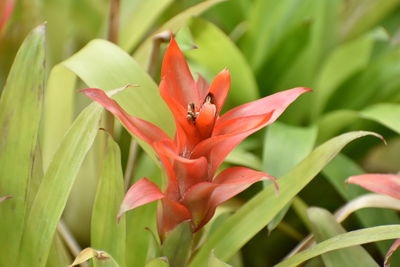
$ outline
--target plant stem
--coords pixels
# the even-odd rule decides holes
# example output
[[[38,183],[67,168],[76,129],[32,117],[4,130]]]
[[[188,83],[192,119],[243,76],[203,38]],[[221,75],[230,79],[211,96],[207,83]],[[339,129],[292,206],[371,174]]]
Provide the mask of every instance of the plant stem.
[[[60,236],[70,251],[74,258],[76,258],[79,254],[82,249],[81,248],[71,233],[68,228],[63,221],[61,219],[57,226],[57,230],[60,235]],[[86,263],[82,263],[81,266],[83,267],[87,267],[87,265]]]

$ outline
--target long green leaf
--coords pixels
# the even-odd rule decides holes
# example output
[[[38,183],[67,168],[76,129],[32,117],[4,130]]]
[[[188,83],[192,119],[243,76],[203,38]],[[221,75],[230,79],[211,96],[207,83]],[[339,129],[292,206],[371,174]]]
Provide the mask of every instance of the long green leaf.
[[[49,251],[57,225],[65,205],[72,186],[83,160],[92,144],[97,133],[102,108],[98,104],[93,103],[82,112],[75,121],[65,136],[50,165],[43,179],[26,220],[19,257],[19,266],[44,266],[46,262]]]
[[[63,82],[63,79],[71,79],[69,71],[71,71],[86,83],[90,87],[100,88],[104,90],[108,90],[122,87],[128,84],[136,84],[140,87],[129,88],[119,93],[114,97],[118,102],[130,115],[137,116],[150,122],[158,126],[169,134],[173,134],[174,126],[172,120],[172,116],[169,110],[159,94],[157,86],[148,74],[129,55],[116,45],[104,40],[93,40],[78,52],[55,68],[52,72],[50,77],[50,81],[54,80],[59,83]],[[46,111],[54,114],[62,114],[69,111],[72,104],[68,105],[51,105],[52,109]],[[47,124],[45,136],[51,136],[52,133],[60,133],[57,127],[61,122],[51,125],[52,119],[45,123]],[[52,99],[47,101],[52,102],[58,102],[58,95],[71,94],[60,92],[60,89],[70,90],[73,88],[57,87],[51,94]],[[154,152],[143,141],[137,141],[142,145],[147,152],[155,158]],[[54,145],[47,150],[54,149]],[[65,123],[61,125],[65,128]]]
[[[199,49],[191,50],[186,53],[188,57],[201,65],[205,67],[215,75],[226,67],[231,73],[231,89],[229,95],[229,100],[232,104],[236,105],[251,101],[259,97],[258,90],[255,78],[246,60],[240,51],[230,39],[219,29],[215,25],[200,18],[193,18],[190,23],[190,28],[192,32],[195,43],[199,46]],[[218,39],[218,43],[214,41]]]
[[[91,246],[97,249],[107,251],[121,266],[125,266],[125,249],[126,245],[125,224],[125,216],[117,223],[116,218],[124,196],[124,190],[123,175],[121,167],[120,151],[118,146],[108,134],[103,133],[106,142],[103,161],[100,165],[102,167],[93,208],[91,224]]]
[[[220,228],[216,230],[204,244],[193,259],[191,266],[204,266],[210,252],[213,248],[221,260],[227,260],[251,238],[273,219],[279,211],[315,177],[327,163],[333,159],[346,144],[358,138],[368,135],[378,136],[370,132],[359,131],[344,134],[334,138],[319,146],[290,172],[279,180],[279,192],[275,193],[272,185],[268,186],[261,192],[243,206],[233,215],[223,223]]]
[[[172,0],[148,0],[144,1],[138,0],[126,0],[121,2],[121,24],[119,36],[119,45],[125,50],[129,52],[135,47],[146,32],[160,15],[172,2]]]
[[[1,231],[0,238],[0,266],[15,266],[15,261],[18,253],[27,207],[27,198],[33,197],[28,193],[34,174],[34,166],[36,161],[37,137],[41,118],[45,72],[44,73],[45,50],[45,26],[41,25],[33,30],[24,41],[18,52],[11,69],[0,100],[0,196],[9,195],[13,198],[0,205],[0,227]]]
[[[152,47],[152,37],[156,34],[165,31],[171,31],[175,32],[184,26],[188,19],[194,16],[198,16],[204,12],[208,9],[217,4],[227,0],[207,0],[209,1],[204,1],[196,5],[191,7],[184,11],[180,13],[165,23],[148,38],[144,41],[134,53],[134,57],[140,65],[144,67],[148,67],[149,60]]]
[[[371,0],[357,0],[348,2],[346,8],[343,8],[341,16],[342,17],[341,22],[340,29],[339,33],[342,40],[347,40],[353,38],[358,35],[368,30],[374,26],[378,23],[387,15],[394,11],[395,9],[400,3],[398,0],[383,0],[379,1]]]
[[[156,233],[156,203],[149,203],[149,204],[139,207],[127,213],[126,216],[127,233],[126,240],[127,243],[126,248],[127,266],[137,267],[141,267],[145,265],[151,251],[152,237],[151,233],[145,229],[147,228],[154,233]],[[136,181],[143,177],[146,177],[159,184],[161,180],[161,175],[160,170],[150,158],[145,154],[143,154],[138,161],[134,176]]]
[[[76,76],[70,71],[61,65],[56,65],[51,71],[47,85],[44,110],[43,135],[42,140],[43,162],[44,168],[46,170],[61,140],[73,121],[74,109],[75,84]]]
[[[324,262],[327,267],[333,267],[337,266],[350,267],[356,266],[358,265],[368,267],[379,267],[376,263],[368,253],[365,249],[360,246],[354,246],[354,247],[338,250],[323,254],[322,258]],[[324,209],[313,207],[315,208],[309,208],[308,213],[309,218],[312,226],[312,231],[317,242],[319,243],[325,240],[338,235],[346,232],[344,228],[340,224],[336,222],[334,216]]]
[[[326,61],[317,79],[316,86],[317,90],[315,108],[314,107],[315,116],[319,115],[323,110],[329,98],[332,94],[335,88],[342,82],[351,75],[365,67],[368,63],[371,55],[373,45],[375,40],[369,35],[365,35],[351,42],[346,43],[336,48]]]
[[[360,112],[362,117],[376,121],[395,131],[399,134],[400,134],[400,119],[399,121],[400,113],[400,104],[383,103],[382,104],[378,104],[367,108],[363,110]]]
[[[288,125],[278,122],[276,122],[267,129],[267,134],[265,135],[263,157],[263,166],[262,170],[276,177],[279,177],[284,175],[303,159],[311,152],[315,142],[317,133],[317,127],[297,127]],[[281,222],[288,210],[291,204],[290,201],[268,225],[268,230],[271,231]],[[270,183],[264,183],[265,186]]]
[[[400,237],[400,225],[388,225],[386,226],[380,226],[358,230],[338,235],[322,242],[309,249],[308,249],[293,256],[274,266],[277,267],[288,267],[297,266],[302,263],[312,258],[323,254],[327,252],[333,251],[339,249],[367,243],[390,239],[395,239]]]

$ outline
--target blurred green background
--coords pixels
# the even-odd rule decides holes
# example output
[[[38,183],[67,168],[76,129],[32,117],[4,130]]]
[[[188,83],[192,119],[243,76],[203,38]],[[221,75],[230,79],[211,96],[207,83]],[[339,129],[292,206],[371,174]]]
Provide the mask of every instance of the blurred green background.
[[[153,35],[167,29],[174,31],[194,73],[202,73],[210,83],[214,75],[227,66],[232,75],[232,87],[227,104],[228,108],[283,90],[300,86],[312,88],[314,93],[305,95],[285,112],[279,122],[256,134],[239,146],[227,160],[226,164],[245,165],[281,177],[299,162],[317,145],[341,133],[353,130],[371,130],[384,135],[388,146],[371,138],[353,142],[315,179],[303,189],[292,205],[288,205],[273,222],[248,242],[234,260],[234,266],[270,266],[280,261],[308,232],[307,226],[299,216],[299,203],[323,207],[332,212],[365,191],[344,185],[343,181],[350,175],[365,172],[398,172],[400,168],[400,0],[238,0],[216,1],[172,0],[121,0],[117,18],[118,22],[115,43],[136,60],[141,69],[148,70]],[[100,49],[101,43],[91,43],[92,61],[79,65],[86,55],[71,57],[94,39],[110,39],[110,0],[16,0],[10,19],[0,33],[0,88],[3,88],[13,60],[24,38],[37,25],[46,22],[46,77],[56,77],[49,72],[63,66],[79,77],[75,80],[66,74],[55,83],[48,79],[45,94],[45,113],[55,115],[43,115],[39,136],[45,171],[62,137],[72,121],[89,102],[74,90],[50,96],[50,88],[68,88],[79,89],[95,85],[111,89],[138,82],[104,77],[102,81],[91,80],[85,70],[97,64],[105,64],[104,69],[124,66],[113,66],[110,60],[115,56],[117,65],[117,52]],[[82,249],[90,245],[90,233],[91,213],[98,180],[98,151],[92,149],[83,163],[63,214],[63,221]],[[374,209],[357,213],[344,223],[347,230],[370,226],[400,222],[396,213]],[[139,147],[134,169],[129,173],[126,186],[136,179],[146,176],[159,177],[159,171]],[[117,128],[114,138],[120,147],[122,168],[126,176],[131,138],[125,130]],[[264,185],[258,183],[229,204],[234,207],[239,206],[262,189]],[[384,242],[378,246],[368,245],[367,250],[379,261],[390,243]],[[72,262],[72,256],[64,249],[65,255],[55,257],[60,262]],[[136,225],[135,212],[127,216],[127,225]],[[138,212],[152,218],[153,206]],[[58,120],[57,129],[48,131],[48,125]],[[166,44],[161,44],[161,54],[156,60],[160,63]],[[154,81],[159,82],[159,68],[155,68]]]

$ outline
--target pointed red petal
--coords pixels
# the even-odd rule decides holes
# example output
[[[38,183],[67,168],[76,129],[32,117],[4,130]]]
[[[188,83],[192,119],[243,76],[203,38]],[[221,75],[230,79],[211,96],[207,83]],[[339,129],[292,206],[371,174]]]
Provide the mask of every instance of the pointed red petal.
[[[171,40],[164,57],[162,64],[161,77],[166,83],[166,87],[169,96],[177,101],[182,107],[186,108],[189,103],[194,103],[199,104],[198,94],[195,90],[194,81],[184,56],[174,38],[171,36]]]
[[[216,104],[217,109],[216,114],[219,115],[224,104],[230,88],[230,75],[229,70],[225,69],[219,73],[214,79],[210,87],[209,92],[213,95],[215,106]]]
[[[219,118],[217,125],[224,122],[235,118],[251,116],[269,113],[269,112],[273,112],[273,115],[271,119],[270,123],[274,122],[292,102],[298,98],[302,94],[306,92],[313,91],[307,88],[299,87],[288,90],[276,93],[258,100],[241,105],[229,111]]]
[[[352,176],[346,181],[347,183],[356,184],[360,186],[376,193],[383,194],[390,196],[394,198],[400,199],[400,175],[384,174],[362,174],[364,175]]]
[[[157,225],[160,238],[163,240],[166,233],[174,229],[178,225],[183,222],[191,219],[191,215],[189,211],[185,206],[178,202],[167,198],[163,198],[157,210]]]
[[[169,107],[174,117],[176,128],[176,134],[175,138],[179,151],[188,150],[192,150],[193,146],[198,142],[199,142],[200,138],[196,129],[193,124],[190,123],[187,118],[187,104],[184,108],[178,103],[176,99],[172,98],[168,91],[166,80],[162,80],[160,84],[160,93],[166,103]]]
[[[166,139],[170,139],[168,135],[164,133],[161,129],[154,125],[148,122],[138,118],[131,116],[124,111],[114,100],[107,96],[107,95],[103,90],[94,88],[88,88],[90,89],[79,90],[95,101],[101,104],[105,108],[119,118],[123,125],[134,135],[138,137],[146,142],[151,145],[155,142]]]
[[[0,32],[1,32],[3,27],[5,26],[11,15],[13,11],[14,7],[14,0],[5,0],[0,6],[2,9],[0,7],[0,12],[1,10],[2,12],[0,15]]]
[[[195,158],[203,156],[207,157],[210,166],[209,175],[213,175],[228,154],[245,138],[268,124],[272,115],[271,113],[261,115],[242,118],[232,119],[221,125],[224,126],[215,129],[217,136],[213,131],[213,137],[204,140],[195,147],[192,153],[192,157]]]
[[[200,99],[205,99],[206,95],[207,96],[209,89],[209,85],[205,78],[203,77],[198,73],[196,73],[198,77],[198,78],[195,82],[196,91],[198,92],[199,98]]]
[[[182,203],[189,208],[192,213],[194,223],[197,230],[206,224],[212,217],[215,212],[216,207],[227,200],[235,196],[246,189],[254,183],[264,178],[272,180],[277,188],[275,178],[268,174],[243,167],[233,167],[223,171],[214,179],[212,183],[204,182],[196,185],[189,189],[185,195]]]
[[[117,218],[118,219],[127,211],[154,201],[164,198],[164,194],[160,190],[157,185],[145,178],[142,178],[133,185],[130,188],[126,194],[124,199],[121,205]]]
[[[4,201],[4,200],[12,198],[11,196],[2,196],[4,197],[0,197],[0,202]]]
[[[384,265],[384,267],[390,267],[391,265],[390,263],[392,254],[400,247],[400,239],[397,239],[392,245],[388,251],[385,256]]]

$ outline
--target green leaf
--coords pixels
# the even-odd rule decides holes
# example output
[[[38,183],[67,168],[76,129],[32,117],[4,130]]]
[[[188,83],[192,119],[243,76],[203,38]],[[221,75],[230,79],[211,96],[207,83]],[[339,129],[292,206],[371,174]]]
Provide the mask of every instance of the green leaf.
[[[337,47],[328,58],[325,62],[319,75],[316,82],[316,86],[317,94],[315,94],[316,99],[315,108],[315,117],[322,113],[329,98],[340,83],[358,71],[363,69],[369,62],[373,46],[375,40],[369,35],[365,35],[355,40]]]
[[[260,158],[252,153],[245,150],[239,147],[236,147],[225,159],[225,163],[230,163],[236,165],[240,165],[248,167],[253,169],[260,170],[261,170],[262,163]]]
[[[267,128],[267,129],[264,141],[264,145],[262,169],[275,177],[279,177],[284,175],[309,154],[314,146],[317,133],[317,128],[313,126],[309,127],[301,127],[288,125],[280,122],[276,122]]]
[[[317,133],[317,128],[313,126],[311,127],[299,127],[287,125],[279,122],[276,122],[268,127],[264,142],[263,161],[263,166],[262,170],[276,177],[279,177],[284,175],[303,159],[311,152],[315,142]],[[291,203],[288,203],[271,222],[268,226],[268,230],[271,232],[282,220],[290,207]],[[268,182],[264,182],[264,185],[268,185]]]
[[[113,97],[130,115],[139,117],[152,123],[164,130],[167,134],[172,134],[174,130],[174,125],[171,114],[165,103],[160,97],[157,86],[148,74],[127,54],[119,47],[105,40],[93,40],[78,52],[68,59],[60,64],[64,67],[71,71],[85,82],[88,86],[102,89],[107,91],[113,89],[122,87],[128,84],[136,84],[140,87],[131,88],[127,88]],[[156,160],[154,151],[142,141],[137,139],[147,152]],[[64,112],[62,104],[60,107],[54,106],[52,110],[46,110],[56,114]],[[56,131],[54,126],[47,124],[47,136]],[[58,82],[62,82],[63,77],[70,75],[64,72],[59,78],[55,78]],[[57,94],[53,93],[54,101]],[[59,87],[58,90],[66,88]],[[53,75],[57,75],[56,70]],[[50,80],[54,77],[50,76]]]
[[[127,246],[126,244],[127,258],[127,266],[140,267],[145,265],[148,258],[151,255],[152,245],[158,246],[158,244],[152,244],[153,240],[152,233],[156,233],[156,211],[157,203],[149,203],[126,213],[127,234],[126,238]],[[155,164],[144,152],[139,159],[135,169],[134,176],[136,181],[143,177],[146,177],[152,181],[159,185],[161,180],[161,176],[160,169]]]
[[[27,201],[32,197],[29,192],[35,173],[34,169],[37,159],[37,139],[42,110],[44,83],[45,74],[44,70],[45,54],[45,26],[41,25],[33,30],[26,38],[17,54],[7,79],[0,101],[0,196],[12,196],[12,198],[2,203],[0,207],[0,227],[1,231],[0,238],[0,266],[15,266],[15,262],[18,252],[28,205]]]
[[[353,38],[362,33],[370,29],[382,20],[386,16],[395,10],[396,7],[400,4],[398,0],[383,0],[379,1],[371,0],[357,0],[346,3],[346,8],[343,7],[341,17],[342,17],[339,32],[341,39],[345,41],[346,40]]]
[[[322,257],[324,263],[327,267],[344,266],[342,267],[365,266],[375,267],[379,266],[372,258],[365,249],[360,246],[354,246],[354,247],[338,250],[323,254]],[[325,240],[340,234],[346,233],[346,230],[338,223],[336,221],[332,214],[330,214],[327,210],[320,208],[313,207],[308,209],[308,215],[311,222],[312,228],[312,232],[317,242],[319,243]]]
[[[136,46],[140,40],[146,33],[152,25],[156,20],[162,13],[173,1],[171,0],[149,0],[145,1],[135,0],[126,0],[121,2],[121,11],[119,39],[119,45],[125,50],[129,52],[133,50]]]
[[[74,99],[76,92],[74,91],[76,79],[76,76],[70,71],[61,65],[56,65],[51,71],[47,85],[44,110],[43,136],[41,141],[43,154],[43,162],[44,168],[46,170],[61,140],[73,121],[74,109]]]
[[[312,258],[323,254],[335,250],[377,241],[391,239],[395,239],[400,237],[400,225],[388,225],[386,226],[380,226],[358,230],[338,235],[322,242],[310,248],[291,257],[274,266],[277,267],[286,267],[297,266],[302,263]]]
[[[208,259],[208,267],[229,267],[232,266],[224,262],[217,258],[213,251],[212,250]]]
[[[336,42],[335,37],[336,39],[337,22],[341,1],[339,0],[335,0],[333,1],[312,1],[308,2],[309,6],[305,7],[307,16],[311,19],[311,23],[310,39],[307,47],[297,59],[293,66],[285,73],[279,88],[288,88],[293,87],[293,83],[300,84],[303,86],[315,87],[313,85],[315,74],[319,69],[321,62],[327,55]]]
[[[51,247],[46,266],[48,267],[61,266],[68,266],[72,259],[71,260],[69,252],[67,249],[59,234],[57,232],[54,236],[53,242]]]
[[[83,263],[91,259],[92,259],[93,265],[95,267],[119,267],[118,263],[113,259],[111,255],[104,251],[98,250],[96,250],[92,248],[87,248],[83,250],[82,250],[71,265],[70,266],[70,267],[78,265]]]
[[[216,254],[223,260],[227,260],[249,240],[272,220],[284,206],[296,196],[325,166],[329,161],[333,159],[346,144],[358,138],[368,135],[379,136],[371,132],[357,131],[343,134],[330,140],[316,148],[315,150],[286,175],[278,180],[280,189],[278,193],[275,193],[272,185],[267,187],[244,205],[234,214],[223,223],[210,237],[194,257],[191,266],[203,266],[207,262],[207,258],[211,250],[215,249]]]
[[[391,129],[399,134],[400,134],[400,119],[399,121],[400,113],[400,104],[382,103],[383,104],[378,104],[367,108],[361,111],[360,113],[362,117],[376,121]]]
[[[194,40],[199,49],[188,51],[186,54],[188,58],[205,67],[215,75],[225,68],[228,68],[231,74],[231,88],[228,99],[233,105],[237,105],[257,99],[259,97],[258,90],[255,78],[248,63],[240,51],[230,39],[219,29],[215,25],[200,18],[193,18],[190,22],[190,28],[192,32]],[[218,39],[218,42],[213,41]]]
[[[109,134],[103,133],[105,140],[105,149],[103,162],[98,166],[102,166],[101,170],[95,199],[93,207],[91,223],[91,246],[108,252],[121,266],[125,266],[125,257],[126,237],[125,232],[126,226],[124,217],[117,223],[116,218],[124,196],[124,192],[123,175],[121,165],[120,151],[118,145],[114,142]]]
[[[152,48],[153,36],[158,33],[165,31],[171,31],[176,32],[185,25],[188,19],[194,16],[198,16],[213,6],[217,4],[227,0],[209,0],[207,1],[203,1],[196,5],[191,7],[180,13],[162,25],[159,29],[152,33],[152,35],[144,41],[134,53],[134,57],[140,65],[144,67],[148,67],[151,50]]]
[[[167,262],[167,260],[163,258],[158,258],[154,259],[148,262],[145,266],[146,267],[167,267],[170,265]]]
[[[248,30],[244,38],[242,46],[244,51],[250,62],[253,69],[259,69],[262,63],[262,61],[269,57],[272,51],[272,47],[276,46],[288,32],[292,30],[294,27],[308,18],[309,11],[313,1],[295,0],[283,0],[279,1],[263,0],[257,0],[253,2],[250,10],[248,20]],[[268,10],[268,16],[264,15],[266,10]]]
[[[99,125],[99,121],[102,109],[96,102],[90,105],[80,114],[66,134],[51,163],[42,181],[26,221],[21,245],[19,261],[19,266],[28,266],[32,265],[40,267],[45,265],[47,257],[56,228],[58,222],[64,208],[73,183],[85,156],[92,144],[97,133]]]
[[[318,122],[318,130],[319,128],[317,143],[320,143],[327,140],[343,131],[345,127],[349,126],[352,123],[359,118],[357,111],[340,109],[341,110],[335,110],[331,112],[324,115]]]
[[[174,228],[171,232],[167,233],[167,236],[162,246],[162,250],[163,256],[167,256],[170,267],[176,267],[185,266],[189,259],[192,247],[192,229],[190,221],[185,221]]]

